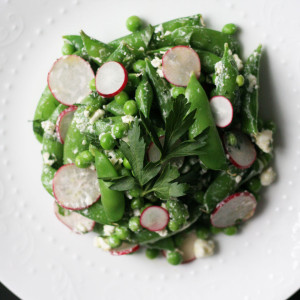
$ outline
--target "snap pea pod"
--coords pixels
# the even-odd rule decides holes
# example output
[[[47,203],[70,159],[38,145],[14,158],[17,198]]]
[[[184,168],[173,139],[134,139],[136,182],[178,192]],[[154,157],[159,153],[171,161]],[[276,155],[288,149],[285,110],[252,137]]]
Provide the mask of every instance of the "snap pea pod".
[[[110,184],[99,178],[99,183],[101,194],[101,201],[105,212],[110,221],[113,222],[119,221],[124,215],[125,207],[124,195],[122,192],[116,191],[109,189]],[[107,156],[96,149],[95,154],[95,165],[98,177],[98,178],[109,177],[118,177],[118,174],[114,167],[111,163]]]
[[[41,181],[43,186],[48,193],[53,196],[52,181],[57,170],[48,165],[43,165],[42,173],[41,177]]]
[[[54,98],[47,85],[41,96],[35,111],[33,123],[33,130],[36,137],[39,142],[42,142],[43,138],[44,131],[41,124],[44,121],[48,120],[51,115],[57,106],[61,104]]]
[[[106,224],[108,225],[112,223],[106,214],[103,206],[100,201],[95,202],[93,205],[87,208],[82,210],[78,210],[77,212],[86,217],[93,220],[98,223],[102,224]]]
[[[153,87],[156,97],[157,101],[158,99],[159,108],[161,112],[163,118],[165,121],[170,112],[172,108],[172,97],[171,97],[169,85],[166,80],[160,77],[159,76],[154,68],[151,63],[149,59],[145,59],[146,63],[146,72]]]
[[[215,66],[216,71],[216,75],[215,84],[216,86],[214,94],[223,96],[229,99],[233,106],[234,110],[238,111],[239,105],[240,96],[239,87],[236,81],[236,77],[237,77],[239,73],[235,62],[232,56],[229,52],[228,44],[225,44],[224,49],[224,53],[221,62]]]
[[[144,73],[142,77],[142,79],[138,86],[136,90],[135,97],[138,108],[143,114],[147,119],[150,115],[150,111],[153,99],[153,91],[151,86],[148,80],[148,76]]]
[[[225,34],[221,32],[210,29],[204,27],[196,26],[184,26],[186,27],[181,27],[175,30],[168,35],[164,35],[161,39],[156,42],[156,48],[161,48],[172,45],[189,45],[194,48],[211,52],[218,56],[222,56],[224,52],[224,44],[228,43],[229,46],[233,53],[239,53],[239,44],[235,37],[231,35]]]
[[[214,73],[215,69],[215,64],[219,62],[221,59],[220,57],[211,52],[197,49],[195,49],[195,50],[199,56],[201,63],[201,71],[203,71],[208,74]]]
[[[99,136],[102,133],[108,132],[112,130],[113,125],[117,124],[122,123],[122,120],[120,116],[115,116],[117,117],[111,117],[99,120],[97,120],[94,124],[95,135]]]
[[[114,49],[114,48],[102,42],[90,37],[87,35],[82,31],[81,30],[80,35],[82,40],[86,51],[89,56],[94,62],[100,66],[104,63],[107,58],[113,53]]]
[[[83,50],[84,44],[81,36],[79,35],[67,35],[63,36],[64,41],[74,46],[75,50],[81,52]]]
[[[116,116],[124,116],[125,114],[123,109],[123,105],[119,104],[116,100],[114,100],[112,101],[106,105],[106,110],[110,112],[112,114]]]
[[[190,111],[196,110],[195,121],[189,130],[189,137],[192,139],[199,135],[205,128],[210,127],[207,138],[207,142],[203,149],[203,153],[200,157],[200,159],[207,168],[216,170],[224,168],[226,163],[226,159],[224,151],[221,140],[218,133],[206,94],[206,93],[197,79],[194,73],[193,73],[186,89],[185,95],[187,99],[191,104]]]
[[[258,90],[259,74],[259,70],[261,54],[261,50],[262,46],[260,44],[257,49],[251,54],[247,60],[244,67],[244,76],[245,80],[244,91],[242,99],[242,107],[241,111],[242,115],[242,131],[250,135],[256,135],[258,131],[257,123],[258,115]]]
[[[149,25],[144,29],[139,31],[135,32],[126,36],[122,37],[110,42],[109,45],[116,49],[123,40],[126,44],[137,50],[141,48],[141,46],[145,50],[147,49],[150,41],[153,34],[154,30],[153,26]]]

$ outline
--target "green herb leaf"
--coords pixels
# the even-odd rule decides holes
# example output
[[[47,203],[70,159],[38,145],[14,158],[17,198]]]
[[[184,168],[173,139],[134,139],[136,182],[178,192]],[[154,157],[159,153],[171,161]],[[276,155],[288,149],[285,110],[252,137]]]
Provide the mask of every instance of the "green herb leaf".
[[[151,163],[151,162],[147,164],[143,169],[141,181],[141,185],[145,185],[147,183],[152,179],[159,173],[161,169],[161,165],[159,164]]]
[[[135,179],[133,177],[129,176],[121,178],[118,180],[113,181],[113,184],[109,187],[111,190],[120,191],[126,191],[131,189],[135,187],[136,185]]]

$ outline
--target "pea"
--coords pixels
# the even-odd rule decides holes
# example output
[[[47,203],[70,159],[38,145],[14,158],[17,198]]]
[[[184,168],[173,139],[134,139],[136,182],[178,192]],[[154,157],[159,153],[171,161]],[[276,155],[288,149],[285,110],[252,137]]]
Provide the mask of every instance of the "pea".
[[[244,85],[244,79],[243,75],[238,75],[236,78],[236,82],[238,85],[240,87]]]
[[[223,231],[225,234],[231,236],[231,235],[235,235],[237,232],[237,228],[236,226],[233,226],[225,228],[224,227]]]
[[[114,148],[115,144],[115,140],[114,139],[110,133],[107,133],[103,134],[100,138],[100,144],[102,148],[106,150],[110,150]]]
[[[138,231],[141,227],[140,222],[140,218],[137,216],[133,216],[135,217],[131,217],[129,220],[129,229],[134,232]]]
[[[119,239],[123,240],[126,240],[129,236],[129,231],[127,227],[123,226],[119,226],[118,227],[117,226],[115,230],[115,234]]]
[[[260,178],[258,176],[253,178],[247,183],[247,188],[250,192],[257,193],[261,190],[262,185],[261,184]]]
[[[114,98],[119,105],[124,105],[125,103],[129,98],[128,94],[124,91],[121,91],[121,92],[114,97]]]
[[[224,28],[223,26],[222,32],[228,34],[235,34],[237,30],[237,26],[235,24],[231,23],[224,25]]]
[[[125,168],[122,168],[120,171],[120,175],[123,176],[131,176],[131,174],[129,170]]]
[[[221,232],[222,230],[222,229],[212,226],[211,225],[210,230],[212,234],[217,234]]]
[[[123,165],[126,169],[131,170],[131,166],[129,162],[126,158],[124,158],[123,163]]]
[[[90,81],[89,86],[90,90],[95,91],[96,91],[95,80],[95,78],[94,78]]]
[[[139,197],[141,192],[141,189],[137,187],[132,189],[129,191],[129,194],[133,197]]]
[[[141,28],[142,24],[142,20],[137,16],[130,16],[126,21],[126,26],[129,31],[133,32],[137,31]]]
[[[88,113],[88,116],[92,116],[99,107],[98,105],[87,105],[85,109],[85,111],[89,112]]]
[[[147,248],[145,253],[147,258],[151,259],[155,259],[159,254],[159,250],[157,249],[153,249]]]
[[[226,138],[227,138],[228,144],[232,146],[236,146],[237,144],[237,140],[236,136],[232,133],[229,133]]]
[[[76,49],[75,48],[72,44],[68,43],[64,43],[64,45],[63,45],[61,50],[63,55],[70,55],[74,53]]]
[[[204,200],[204,192],[202,191],[197,191],[194,195],[194,199],[197,203],[202,204],[203,204]]]
[[[181,225],[178,221],[174,220],[170,220],[168,224],[168,228],[173,232],[179,230],[179,229],[181,226]]]
[[[137,114],[137,110],[138,111],[136,102],[133,100],[128,100],[130,101],[126,101],[123,107],[124,113],[127,115],[132,115],[132,116]]]
[[[170,263],[172,265],[177,265],[181,263],[182,261],[182,255],[177,251],[168,251],[167,254],[167,259],[168,263]]]
[[[139,73],[143,71],[144,69],[145,71],[146,64],[144,60],[137,60],[133,65],[133,70],[137,73]]]
[[[90,151],[86,150],[77,155],[75,159],[75,165],[79,168],[86,168],[90,166],[94,161],[94,157]]]
[[[210,230],[208,228],[204,227],[199,227],[198,229],[197,227],[196,233],[198,238],[205,240],[209,238],[210,232]]]
[[[134,209],[139,209],[143,207],[144,203],[143,199],[141,198],[136,198],[132,200],[131,203],[131,208]]]
[[[121,245],[121,241],[119,237],[118,236],[114,234],[114,235],[109,236],[107,240],[108,243],[111,248],[116,248],[120,246]]]
[[[128,130],[128,124],[124,123],[118,123],[120,124],[115,124],[112,129],[112,134],[117,138],[122,138],[127,130]]]
[[[183,87],[176,87],[176,86],[172,88],[171,91],[171,96],[175,99],[180,95],[184,95],[185,93],[185,88]]]

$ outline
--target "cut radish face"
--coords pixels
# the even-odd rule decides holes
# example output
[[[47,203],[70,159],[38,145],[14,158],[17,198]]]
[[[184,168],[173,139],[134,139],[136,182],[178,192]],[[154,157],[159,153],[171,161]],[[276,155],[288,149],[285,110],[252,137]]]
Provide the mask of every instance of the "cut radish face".
[[[222,128],[226,127],[231,124],[233,117],[233,108],[231,102],[226,98],[222,96],[216,96],[211,98],[210,103],[210,107],[212,111],[215,120],[216,126]]]
[[[218,204],[211,216],[211,222],[214,227],[223,228],[235,225],[238,221],[245,221],[252,217],[255,211],[257,203],[255,197],[250,193],[246,191],[244,192],[236,193],[229,196]]]
[[[187,86],[191,75],[194,72],[197,78],[200,76],[201,68],[200,58],[196,52],[191,48],[187,46],[175,46],[167,51],[162,58],[162,70],[165,78],[172,84],[178,86]]]
[[[195,242],[197,240],[197,236],[195,232],[193,231],[185,234],[182,243],[179,247],[180,252],[182,253],[182,257],[183,259],[182,263],[187,263],[192,261],[196,259],[194,248]]]
[[[74,114],[77,109],[77,107],[75,106],[70,106],[62,112],[59,116],[57,120],[56,126],[56,130],[58,137],[59,141],[63,144],[69,127],[72,121]]]
[[[131,244],[124,242],[123,242],[121,246],[117,248],[110,250],[110,253],[113,255],[119,256],[121,255],[125,255],[136,252],[140,247],[138,244]]]
[[[95,77],[92,69],[89,63],[80,57],[75,55],[68,55],[62,57],[55,62],[48,74],[48,85],[51,92],[56,99],[61,103],[68,106],[72,105],[76,103],[80,103],[84,98],[88,96],[91,92],[89,86],[90,81]]]
[[[128,79],[127,71],[124,66],[120,63],[113,61],[104,64],[97,70],[95,82],[97,91],[101,96],[109,98],[114,96],[121,92],[125,87],[127,83]]]
[[[140,222],[141,226],[149,230],[150,231],[159,231],[164,229],[167,225],[169,221],[169,214],[167,210],[159,206],[150,206],[144,210],[140,218]]]
[[[78,210],[86,208],[90,206],[98,200],[100,196],[100,192],[97,175],[96,171],[88,168],[83,169],[77,167],[73,164],[69,164],[61,167],[55,174],[53,181],[53,188],[54,196],[59,205],[67,209],[72,210]]]
[[[92,231],[94,227],[96,222],[85,217],[75,212],[69,212],[65,215],[60,215],[58,206],[55,201],[54,203],[54,212],[59,221],[60,221],[70,229],[74,232],[80,234],[86,233]]]
[[[256,159],[256,151],[254,145],[246,135],[236,130],[232,130],[234,131],[228,132],[226,133],[224,142],[226,150],[229,156],[229,158],[232,164],[234,164],[237,168],[244,169],[248,168],[253,164]],[[232,135],[232,136],[235,141],[235,143],[231,143],[230,135]]]

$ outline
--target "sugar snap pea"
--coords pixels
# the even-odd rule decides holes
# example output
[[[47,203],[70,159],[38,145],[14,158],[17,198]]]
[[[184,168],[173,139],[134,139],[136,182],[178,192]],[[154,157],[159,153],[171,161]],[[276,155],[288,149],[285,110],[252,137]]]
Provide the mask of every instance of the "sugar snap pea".
[[[141,81],[136,90],[135,97],[138,108],[143,114],[147,119],[149,116],[152,103],[153,99],[153,91],[151,86],[148,80],[148,76],[144,73]]]
[[[57,170],[48,165],[43,165],[42,173],[41,178],[42,184],[45,189],[49,194],[53,196],[52,181],[54,176]]]
[[[114,100],[112,101],[106,105],[106,110],[110,112],[112,114],[116,116],[123,116],[125,114],[123,109],[123,105],[119,104],[116,100]]]

